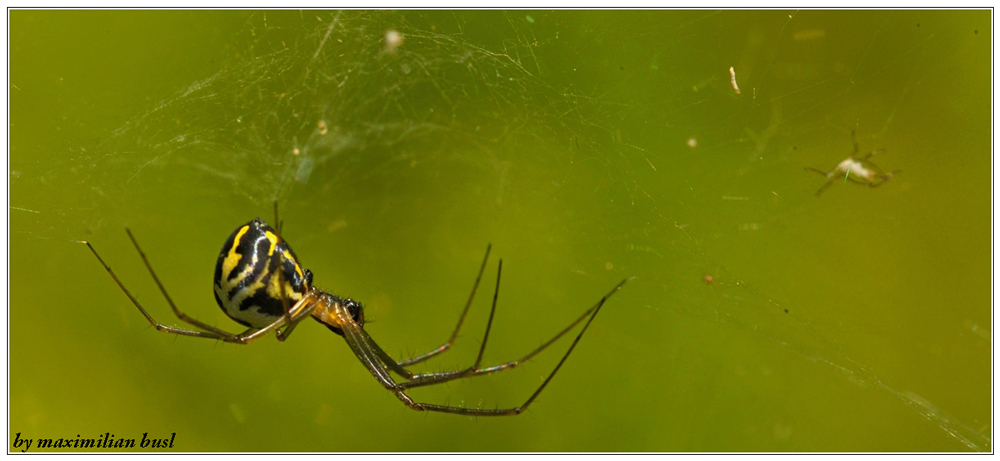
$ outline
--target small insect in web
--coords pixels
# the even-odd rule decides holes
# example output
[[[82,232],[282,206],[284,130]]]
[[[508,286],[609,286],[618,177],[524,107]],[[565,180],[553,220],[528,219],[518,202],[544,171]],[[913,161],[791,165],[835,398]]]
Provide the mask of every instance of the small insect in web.
[[[806,167],[806,170],[818,173],[830,179],[816,192],[816,196],[820,196],[826,189],[842,176],[845,182],[850,181],[856,184],[872,187],[879,187],[902,171],[898,170],[886,173],[868,159],[882,151],[873,151],[858,158],[859,148],[854,131],[852,131],[852,140],[854,148],[852,155],[838,164],[834,169],[828,172],[824,172],[816,168]]]
[[[491,366],[481,366],[497,303],[502,260],[498,264],[497,280],[488,322],[475,363],[466,368],[452,371],[417,373],[409,371],[407,367],[425,361],[450,349],[462,326],[474,298],[490,253],[488,247],[467,302],[449,339],[438,347],[411,358],[397,361],[387,354],[364,330],[364,310],[361,304],[351,299],[344,299],[315,287],[311,271],[301,268],[297,257],[280,233],[281,225],[275,209],[277,231],[258,218],[237,228],[225,243],[219,255],[215,271],[214,289],[217,302],[228,317],[249,328],[241,334],[234,334],[191,318],[177,308],[129,229],[127,233],[156,284],[177,317],[196,329],[173,327],[158,322],[142,307],[89,242],[84,242],[116,283],[149,322],[159,331],[180,335],[213,339],[238,344],[247,344],[274,332],[279,341],[285,341],[300,322],[311,316],[345,339],[352,351],[379,383],[411,409],[475,416],[499,416],[520,414],[539,396],[563,365],[605,302],[629,280],[624,279],[569,325],[539,347],[519,359]],[[444,383],[458,379],[485,375],[514,368],[541,352],[584,320],[584,325],[558,363],[542,383],[521,406],[504,409],[477,409],[417,402],[407,395],[407,389]],[[389,373],[400,375],[404,380],[397,382]]]

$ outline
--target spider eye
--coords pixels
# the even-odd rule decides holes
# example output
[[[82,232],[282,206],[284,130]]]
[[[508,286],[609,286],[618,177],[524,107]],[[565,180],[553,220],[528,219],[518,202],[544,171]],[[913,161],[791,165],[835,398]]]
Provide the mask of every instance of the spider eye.
[[[364,315],[363,308],[361,304],[351,299],[344,300],[345,306],[352,317],[356,323],[360,326],[364,327]]]
[[[215,271],[214,289],[217,302],[227,316],[246,326],[257,328],[265,327],[284,314],[286,308],[292,306],[306,294],[312,282],[312,273],[302,269],[293,250],[270,226],[258,218],[237,228],[227,240],[219,254]]]

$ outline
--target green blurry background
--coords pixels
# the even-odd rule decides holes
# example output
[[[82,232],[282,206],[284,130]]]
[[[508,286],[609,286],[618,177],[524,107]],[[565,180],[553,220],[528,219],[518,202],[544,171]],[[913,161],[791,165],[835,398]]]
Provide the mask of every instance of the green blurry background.
[[[27,11],[10,11],[10,186],[9,437],[40,438],[175,436],[175,451],[681,451],[991,450],[990,158],[991,11],[479,11],[457,12]],[[496,257],[504,257],[504,276],[487,362],[517,358],[546,340],[624,277],[636,277],[607,304],[562,370],[525,415],[492,419],[412,412],[377,384],[337,335],[308,320],[286,344],[269,337],[244,347],[153,331],[79,240],[89,240],[157,320],[177,324],[123,230],[131,227],[174,299],[189,315],[238,332],[212,300],[211,279],[217,252],[232,229],[256,216],[271,220],[274,201],[280,204],[286,237],[321,288],[365,302],[369,333],[388,351],[404,358],[441,344],[456,320],[488,242],[495,251],[485,279],[495,277]],[[516,406],[531,394],[569,344],[565,342],[514,371],[412,392],[421,401],[486,408]],[[903,172],[877,190],[836,181],[819,199],[814,194],[826,179],[803,168],[830,169],[851,154],[851,131],[880,168]],[[489,288],[481,293],[455,348],[422,370],[459,368],[473,361],[489,307]],[[403,34],[396,48],[384,41],[388,30]],[[729,86],[732,65],[742,94]]]

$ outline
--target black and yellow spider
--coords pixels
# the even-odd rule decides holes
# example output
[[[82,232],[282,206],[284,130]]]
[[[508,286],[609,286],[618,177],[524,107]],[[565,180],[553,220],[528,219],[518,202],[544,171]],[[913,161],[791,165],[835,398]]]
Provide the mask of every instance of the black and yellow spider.
[[[169,296],[130,230],[126,230],[148,270],[177,317],[198,329],[179,328],[159,323],[145,310],[88,242],[84,241],[116,283],[156,330],[174,334],[214,339],[245,345],[274,331],[279,340],[284,341],[302,320],[311,316],[345,339],[352,351],[379,382],[411,409],[477,416],[496,416],[520,414],[535,400],[559,370],[603,305],[627,280],[623,280],[578,318],[548,341],[520,359],[488,367],[480,367],[496,307],[502,261],[498,265],[497,281],[489,319],[476,361],[468,368],[446,372],[414,373],[405,368],[424,361],[449,349],[458,334],[474,297],[490,252],[488,247],[469,298],[450,337],[446,342],[426,353],[401,361],[394,360],[364,330],[364,310],[361,304],[350,299],[343,299],[313,286],[311,271],[302,269],[295,254],[280,233],[258,218],[237,228],[224,244],[217,261],[214,286],[216,300],[227,316],[248,328],[244,333],[233,334],[194,319],[179,310]],[[488,374],[513,368],[535,356],[584,320],[588,320],[557,365],[529,398],[519,407],[504,409],[477,409],[415,402],[405,391],[410,388],[443,383],[457,379]],[[390,370],[406,380],[398,383],[390,376]]]

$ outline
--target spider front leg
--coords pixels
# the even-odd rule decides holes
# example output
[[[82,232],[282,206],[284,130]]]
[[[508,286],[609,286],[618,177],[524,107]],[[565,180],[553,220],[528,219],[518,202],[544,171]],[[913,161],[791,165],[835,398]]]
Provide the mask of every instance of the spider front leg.
[[[482,277],[491,249],[491,244],[488,246],[472,289],[466,304],[463,309],[456,326],[448,340],[444,343],[428,352],[423,354],[396,362],[399,366],[404,367],[425,361],[449,349],[455,340],[462,326],[473,301]]]
[[[891,172],[879,175],[879,180],[874,182],[868,183],[869,187],[875,188],[880,186],[887,182],[891,179],[897,174],[901,172],[901,170],[895,170]]]
[[[592,318],[608,299],[622,287],[629,279],[623,280],[604,296],[593,306],[588,309],[566,327],[540,346],[519,359],[496,365],[480,368],[495,312],[502,269],[502,260],[498,269],[498,276],[490,315],[477,358],[474,364],[461,370],[415,374],[404,368],[404,364],[396,362],[375,343],[373,339],[362,329],[356,334],[368,344],[371,351],[386,367],[409,381],[397,383],[393,382],[394,385],[404,389],[439,384],[467,377],[490,374],[511,369],[526,362],[547,348],[570,331],[585,319]]]
[[[819,174],[825,177],[832,177],[835,171],[828,172],[824,172],[818,169],[810,167],[805,167],[804,169],[808,171],[811,171]]]
[[[283,330],[276,330],[276,336],[279,341],[285,341],[290,335],[296,324],[292,322],[291,309],[286,296],[282,296],[282,303],[286,324],[289,326]],[[284,260],[283,255],[279,252],[278,257],[275,261],[275,265],[273,273],[276,273],[279,281],[279,286],[284,286],[284,281],[282,276],[283,272],[277,269],[283,264]],[[276,232],[280,240],[283,226],[283,222],[279,219],[278,203],[275,199],[274,206],[274,222],[277,227]]]
[[[289,305],[287,297],[283,292],[281,297],[282,305],[282,309],[283,313],[282,318],[284,320],[283,324],[288,326],[282,330],[283,329],[276,329],[275,331],[277,339],[283,342],[288,338],[298,323],[297,321],[293,321],[292,312],[292,306]],[[279,287],[285,287],[281,269],[278,270],[283,260],[281,256],[275,259],[278,261],[273,271],[277,278]],[[276,219],[277,217],[277,208],[276,210]]]
[[[473,366],[463,370],[415,374],[411,377],[411,381],[400,383],[402,388],[411,388],[438,384],[462,378],[490,374],[511,369],[526,362],[544,350],[566,334],[584,320],[588,318],[587,325],[592,320],[596,313],[612,295],[618,291],[629,279],[624,279],[607,293],[593,306],[588,309],[579,317],[562,330],[540,346],[519,359],[496,365],[480,368],[479,365],[485,345],[485,338],[480,353],[479,358]],[[579,340],[579,336],[575,342]]]
[[[368,333],[362,329],[357,334],[369,344],[372,351],[386,367],[406,379],[413,380],[419,376],[403,367],[416,363],[413,359],[406,361],[397,362],[372,340]],[[502,264],[502,259],[498,267],[498,275],[492,305],[488,322],[476,361],[471,367],[461,370],[446,373],[457,375],[449,379],[456,379],[476,371],[482,359],[491,329],[496,307]],[[426,354],[419,356],[425,359],[443,351],[442,346]],[[474,293],[482,274],[482,267],[473,290]],[[409,381],[399,384],[394,384],[403,388],[408,387]],[[468,308],[468,304],[459,323],[459,328]],[[489,247],[486,254],[488,258]],[[451,340],[445,344],[450,345]],[[452,340],[454,339],[455,333],[453,333]]]
[[[340,306],[327,306],[334,311],[326,315],[334,317],[344,334],[344,338],[354,353],[362,362],[373,376],[387,389],[394,393],[396,397],[410,408],[419,411],[431,411],[472,416],[503,416],[521,414],[548,385],[573,351],[606,300],[626,282],[622,281],[594,307],[583,327],[559,362],[542,383],[522,405],[513,408],[489,410],[483,409],[474,409],[452,406],[431,404],[415,401],[406,394],[406,386],[394,382],[387,367],[395,369],[400,366],[392,361],[352,318],[348,312]],[[442,379],[437,382],[445,382],[454,378]]]
[[[815,194],[818,197],[829,187],[832,185],[836,178],[832,178],[826,182]]]
[[[832,184],[834,180],[833,177],[834,173],[838,170],[834,170],[829,172],[824,172],[815,168],[809,167],[805,167],[805,170],[814,172],[819,174],[827,178],[832,178],[818,190],[815,195],[818,197]]]

